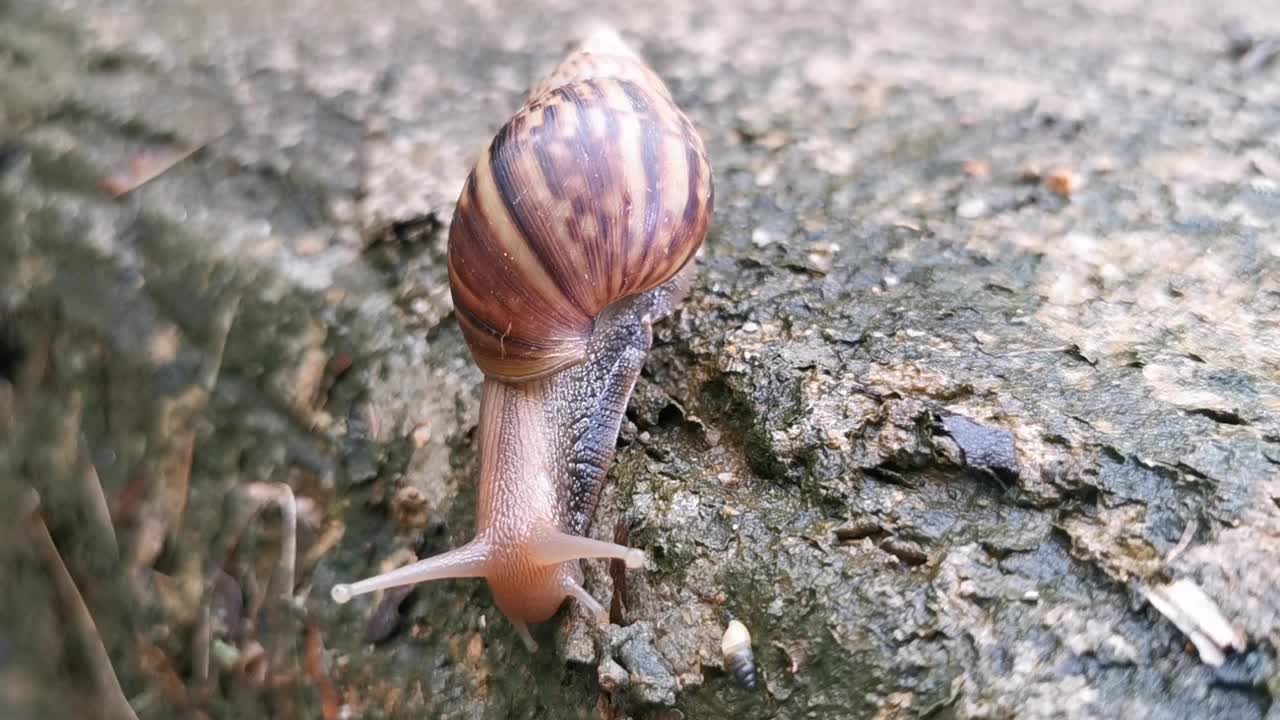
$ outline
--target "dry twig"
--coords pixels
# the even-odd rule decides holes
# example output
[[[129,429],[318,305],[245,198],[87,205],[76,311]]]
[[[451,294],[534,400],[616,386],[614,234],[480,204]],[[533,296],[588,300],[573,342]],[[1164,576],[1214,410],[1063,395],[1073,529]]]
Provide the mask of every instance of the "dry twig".
[[[87,660],[96,684],[96,693],[104,712],[104,716],[113,720],[137,720],[137,717],[125,696],[93,618],[61,556],[38,510],[40,501],[37,493],[32,489],[29,493],[33,509],[29,516],[29,533],[34,547],[49,571],[57,593],[78,639],[88,655]]]
[[[111,175],[103,179],[100,184],[101,189],[114,199],[118,199],[156,178],[223,136],[228,131],[224,130],[203,140],[177,149],[161,152],[144,152],[137,155],[131,160],[127,171]]]
[[[314,626],[309,626],[306,630],[306,646],[305,669],[308,676],[319,692],[322,702],[323,716],[325,720],[336,720],[340,717],[342,708],[341,697],[334,684],[325,671],[323,655],[324,651],[323,642],[319,629]]]

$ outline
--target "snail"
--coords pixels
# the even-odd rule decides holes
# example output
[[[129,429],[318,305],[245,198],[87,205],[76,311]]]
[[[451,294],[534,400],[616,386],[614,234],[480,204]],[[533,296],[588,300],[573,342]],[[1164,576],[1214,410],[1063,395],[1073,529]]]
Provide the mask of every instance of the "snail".
[[[749,689],[755,689],[758,683],[752,648],[751,636],[744,624],[735,619],[730,621],[722,637],[721,646],[723,660],[726,670],[733,674],[740,684]]]
[[[618,558],[632,569],[644,566],[644,551],[587,537],[601,488],[614,455],[621,421],[652,341],[652,323],[670,315],[687,294],[713,211],[713,180],[703,142],[658,76],[610,29],[596,31],[530,91],[523,105],[496,135],[467,178],[449,230],[448,271],[456,317],[471,354],[484,376],[478,434],[480,466],[476,535],[465,545],[379,576],[331,588],[332,599],[342,604],[359,594],[437,579],[485,577],[496,603],[530,651],[537,649],[527,625],[548,620],[569,597],[577,600],[604,624],[607,610],[583,588],[579,559]]]

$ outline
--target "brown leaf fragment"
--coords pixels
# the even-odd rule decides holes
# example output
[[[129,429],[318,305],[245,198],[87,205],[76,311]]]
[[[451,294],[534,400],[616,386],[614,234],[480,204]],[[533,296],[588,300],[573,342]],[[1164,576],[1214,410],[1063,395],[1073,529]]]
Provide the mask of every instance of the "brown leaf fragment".
[[[159,689],[161,693],[171,705],[182,708],[186,711],[194,713],[194,717],[205,718],[205,714],[191,707],[192,701],[186,685],[175,668],[172,659],[159,647],[140,634],[135,637],[135,647],[137,654],[139,668],[148,676],[153,686]]]
[[[306,553],[298,564],[297,571],[301,574],[305,575],[331,550],[341,541],[345,534],[346,527],[341,521],[335,520],[329,523],[319,537],[309,547]]]
[[[312,624],[306,628],[306,644],[305,667],[306,674],[321,696],[323,720],[336,720],[341,716],[342,706],[341,696],[325,669],[323,639],[319,629]]]
[[[610,622],[621,625],[625,622],[628,598],[626,566],[624,562],[615,559],[609,562],[609,573],[612,580],[613,590],[610,600],[609,608]],[[627,545],[630,540],[630,528],[624,521],[620,520],[615,525],[613,542],[622,545]]]
[[[130,161],[128,170],[108,176],[101,181],[100,188],[113,199],[118,199],[156,178],[206,146],[209,140],[178,149],[159,152],[152,151],[140,153]]]
[[[344,351],[338,351],[329,357],[324,372],[323,380],[316,401],[316,410],[322,410],[328,405],[330,395],[334,387],[343,376],[350,370],[354,363],[354,358],[351,353]]]

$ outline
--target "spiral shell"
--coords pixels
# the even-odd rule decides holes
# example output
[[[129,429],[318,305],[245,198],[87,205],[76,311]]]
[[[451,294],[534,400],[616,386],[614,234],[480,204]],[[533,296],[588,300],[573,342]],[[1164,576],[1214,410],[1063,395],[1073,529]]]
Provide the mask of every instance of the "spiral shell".
[[[460,196],[450,231],[448,264],[454,304],[460,326],[477,364],[488,376],[507,381],[531,381],[582,361],[597,316],[613,302],[656,288],[677,274],[694,256],[706,235],[713,208],[712,175],[701,138],[658,77],[610,31],[596,34],[532,89],[527,101],[500,130],[471,173]]]
[[[722,655],[726,670],[732,674],[742,686],[751,689],[757,689],[758,681],[754,658],[750,633],[740,621],[735,619],[730,621],[722,637],[721,645]]]

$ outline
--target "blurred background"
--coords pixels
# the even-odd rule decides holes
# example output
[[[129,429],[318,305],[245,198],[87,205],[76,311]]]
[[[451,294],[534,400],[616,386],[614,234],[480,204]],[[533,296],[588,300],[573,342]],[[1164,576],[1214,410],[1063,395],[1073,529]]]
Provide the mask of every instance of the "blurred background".
[[[1012,1],[635,3],[584,10],[570,2],[0,0],[0,592],[0,716],[7,718],[549,718],[1280,717],[1280,323],[1280,8],[1269,2]],[[534,82],[567,53],[580,27],[605,20],[646,58],[705,138],[716,177],[716,216],[690,300],[662,326],[630,407],[592,535],[645,548],[651,567],[622,576],[588,566],[587,588],[610,603],[614,626],[599,632],[573,607],[534,632],[543,649],[530,656],[478,581],[454,581],[334,606],[330,586],[459,545],[473,534],[480,378],[453,319],[444,259],[452,208],[471,165]],[[731,617],[750,627],[761,687],[743,689],[725,669],[719,639]]]

